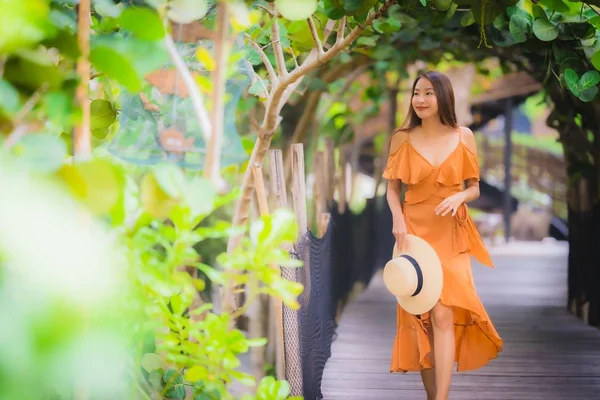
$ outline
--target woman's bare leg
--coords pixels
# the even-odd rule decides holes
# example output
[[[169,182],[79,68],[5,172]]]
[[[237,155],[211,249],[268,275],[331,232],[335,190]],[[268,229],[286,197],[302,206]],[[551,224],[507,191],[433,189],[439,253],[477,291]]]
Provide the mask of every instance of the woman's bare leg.
[[[432,311],[431,315],[434,334],[434,348],[436,387],[437,390],[435,400],[447,400],[452,376],[455,356],[454,310],[438,302]]]
[[[420,372],[427,396],[427,400],[435,400],[436,392],[436,378],[435,371],[434,346],[433,329],[431,325],[425,325],[427,330],[429,341],[431,347],[431,351],[428,356],[430,362],[433,366],[433,368],[425,369],[421,370]]]

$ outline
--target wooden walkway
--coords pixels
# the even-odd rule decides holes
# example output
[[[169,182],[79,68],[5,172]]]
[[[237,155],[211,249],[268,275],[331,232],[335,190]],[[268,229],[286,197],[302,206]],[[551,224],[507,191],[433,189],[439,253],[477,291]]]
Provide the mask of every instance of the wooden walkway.
[[[499,333],[506,343],[500,356],[481,370],[454,375],[449,399],[464,400],[503,400],[526,399],[566,400],[600,399],[600,330],[586,325],[566,312],[566,250],[548,250],[538,247],[529,250],[494,252],[493,257],[497,268],[493,270],[474,263],[473,267],[478,292]],[[378,274],[366,292],[349,305],[341,319],[337,337],[332,348],[332,356],[327,363],[322,384],[324,400],[344,399],[349,400],[426,400],[419,373],[389,374],[390,351],[395,333],[395,301],[386,291]]]

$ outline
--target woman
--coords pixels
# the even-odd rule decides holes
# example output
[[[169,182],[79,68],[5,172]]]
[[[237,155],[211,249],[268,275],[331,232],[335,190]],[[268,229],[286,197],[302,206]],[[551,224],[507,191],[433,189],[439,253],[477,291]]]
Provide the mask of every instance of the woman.
[[[444,285],[439,301],[429,313],[417,316],[408,313],[398,306],[397,330],[391,362],[391,372],[420,371],[428,400],[447,400],[454,362],[457,362],[457,371],[473,370],[484,366],[502,350],[503,343],[477,295],[472,276],[470,255],[487,266],[493,267],[491,258],[468,213],[466,203],[479,198],[479,171],[476,146],[473,134],[468,128],[458,127],[455,109],[455,102],[451,81],[439,72],[428,72],[419,76],[414,82],[410,109],[405,127],[397,131],[392,137],[388,162],[383,175],[388,181],[387,200],[393,215],[393,231],[397,246],[401,247],[406,233],[413,234],[426,240],[436,251],[443,265]],[[400,193],[402,184],[406,185],[405,199],[401,204]]]

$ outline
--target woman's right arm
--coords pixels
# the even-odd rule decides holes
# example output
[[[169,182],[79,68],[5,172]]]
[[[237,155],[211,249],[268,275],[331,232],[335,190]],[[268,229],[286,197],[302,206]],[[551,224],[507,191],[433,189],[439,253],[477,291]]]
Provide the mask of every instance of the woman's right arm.
[[[400,198],[401,192],[401,187],[402,183],[400,179],[397,179],[397,175],[394,170],[397,166],[396,161],[392,161],[392,157],[408,139],[408,133],[399,130],[392,134],[388,159],[388,165],[384,174],[384,178],[388,179],[386,198],[393,216],[393,234],[396,239],[396,242],[399,248],[402,248],[404,237],[407,231]]]
[[[391,211],[394,218],[399,217],[403,217],[401,204],[400,200],[401,188],[401,181],[397,179],[389,180],[387,186],[387,191],[386,198]]]
[[[392,232],[396,240],[396,244],[398,248],[402,248],[404,243],[404,238],[407,230],[400,200],[401,181],[396,179],[388,181],[386,197],[393,217],[393,227]]]

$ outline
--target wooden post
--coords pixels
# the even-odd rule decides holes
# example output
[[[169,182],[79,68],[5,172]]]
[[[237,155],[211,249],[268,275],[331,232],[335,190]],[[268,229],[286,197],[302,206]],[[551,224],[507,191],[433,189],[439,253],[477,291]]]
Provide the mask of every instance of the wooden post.
[[[318,220],[320,214],[327,211],[326,187],[327,181],[325,165],[325,154],[323,151],[319,151],[315,154],[314,165],[314,190],[316,207],[316,211],[313,217]]]
[[[271,149],[269,152],[269,163],[271,175],[271,188],[274,198],[274,203],[277,208],[288,207],[287,191],[285,186],[286,180],[284,169],[282,150],[276,149]]]
[[[294,209],[299,229],[299,237],[303,235],[307,232],[305,183],[304,157],[303,146],[300,142],[300,144],[292,144],[292,196]],[[300,364],[289,363],[285,365],[286,376],[290,384],[291,396],[303,396],[303,384],[302,369]],[[284,342],[285,350],[285,354],[298,354],[300,350],[299,337],[289,337]],[[293,332],[298,332],[298,323],[297,314],[288,310],[287,313],[289,317],[287,321],[286,330]],[[310,284],[303,289],[310,293]],[[308,269],[306,276],[308,276],[308,282],[310,283],[310,272]],[[295,377],[291,381],[289,377]]]
[[[305,189],[305,174],[304,159],[303,144],[292,144],[292,195],[293,205],[299,230],[299,236],[303,235],[307,230],[306,198]]]
[[[270,332],[274,333],[270,336],[277,338],[275,345],[275,362],[277,378],[281,380],[286,378],[285,373],[285,342],[283,320],[283,303],[278,299],[273,298],[271,305],[271,311],[272,318],[270,318],[271,324]],[[284,168],[282,151],[277,149],[275,150],[269,150],[269,162],[271,173],[271,192],[274,198],[275,208],[288,208],[286,184],[286,178],[284,174]],[[293,248],[287,248],[288,251]]]
[[[347,164],[346,155],[346,148],[341,146],[340,151],[339,161],[340,167],[340,174],[338,184],[338,213],[341,214],[345,213],[346,207],[347,190],[346,183],[347,178],[346,171],[346,162]]]
[[[319,237],[323,237],[327,231],[327,227],[328,227],[331,215],[330,213],[320,213],[318,219],[318,235]]]
[[[250,315],[249,322],[249,329],[250,337],[254,338],[265,337],[269,338],[268,331],[270,316],[270,297],[266,295],[260,295],[257,302],[251,307],[254,315]],[[269,212],[265,187],[262,172],[262,168],[260,164],[256,164],[252,166],[252,170],[254,177],[255,189],[258,206],[258,210],[261,216],[268,215]],[[266,346],[253,348],[251,354],[254,376],[259,380],[265,376],[266,354]],[[277,268],[275,265],[273,268]]]
[[[326,203],[326,207],[330,207],[332,205],[334,197],[335,181],[334,182],[335,174],[334,145],[334,141],[330,138],[325,138],[324,140],[325,146],[323,154],[323,169],[322,169],[324,176],[324,196]]]
[[[505,108],[504,112],[505,120],[504,132],[505,140],[504,163],[505,176],[504,183],[504,230],[506,243],[508,243],[510,236],[511,225],[510,223],[512,211],[511,185],[512,181],[511,165],[512,163],[512,133],[513,125],[512,116],[513,102],[511,97],[505,98]]]

